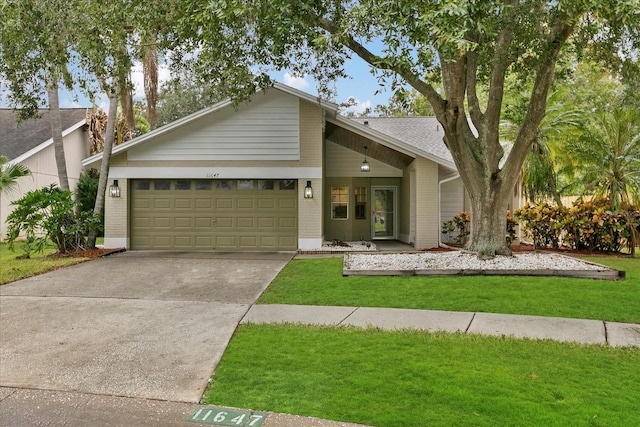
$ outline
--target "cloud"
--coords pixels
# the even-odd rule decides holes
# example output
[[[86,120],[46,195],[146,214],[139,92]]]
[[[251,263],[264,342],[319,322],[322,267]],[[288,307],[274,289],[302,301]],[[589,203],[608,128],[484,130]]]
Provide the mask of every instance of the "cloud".
[[[63,98],[61,99],[60,100],[60,108],[81,108],[83,107],[78,101],[71,98]]]
[[[305,77],[296,77],[288,72],[286,72],[283,79],[283,83],[296,89],[304,91],[311,85],[306,79],[306,75]]]
[[[138,100],[145,99],[144,86],[144,77],[142,63],[137,61],[131,71],[131,76],[132,82],[134,86],[134,92],[133,94],[134,100]],[[158,87],[160,87],[162,83],[170,78],[170,71],[167,65],[160,63],[158,69]]]
[[[347,108],[344,108],[340,113],[344,115],[353,114],[357,116],[362,114],[366,112],[368,108],[371,112],[372,104],[370,100],[361,101],[354,97],[351,96],[347,98],[348,102],[352,105]]]

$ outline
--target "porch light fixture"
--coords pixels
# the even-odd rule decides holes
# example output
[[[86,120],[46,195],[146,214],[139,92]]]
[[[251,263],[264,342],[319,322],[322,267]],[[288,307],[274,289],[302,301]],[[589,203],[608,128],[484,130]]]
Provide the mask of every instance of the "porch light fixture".
[[[368,147],[366,145],[364,148],[365,152],[365,156],[363,161],[361,164],[361,172],[369,172],[370,170],[370,165],[368,161],[367,160],[367,151]]]
[[[118,185],[118,180],[114,180],[112,185],[109,188],[109,196],[113,198],[119,198],[120,196],[120,189]]]
[[[304,197],[305,199],[309,199],[313,198],[313,191],[310,180],[308,180],[306,185],[304,189]]]

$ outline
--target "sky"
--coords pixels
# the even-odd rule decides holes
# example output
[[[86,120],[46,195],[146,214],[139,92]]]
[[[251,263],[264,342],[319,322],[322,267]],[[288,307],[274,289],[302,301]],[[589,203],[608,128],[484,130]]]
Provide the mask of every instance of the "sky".
[[[344,71],[351,77],[347,79],[339,79],[336,83],[336,99],[331,101],[338,103],[344,102],[351,98],[356,99],[356,106],[345,109],[343,113],[352,112],[359,114],[369,107],[372,111],[378,104],[387,104],[389,98],[392,94],[388,88],[380,93],[375,92],[381,89],[376,79],[370,72],[370,66],[358,57],[347,60]],[[309,76],[303,78],[293,77],[288,71],[272,72],[271,79],[303,91],[312,95],[317,95],[316,82]],[[86,96],[81,95],[80,91],[72,92],[61,89],[60,96],[60,107],[65,108],[80,108],[93,106]],[[132,80],[135,90],[134,99],[144,99],[142,64],[137,64],[132,71]],[[107,111],[108,102],[106,95],[97,94],[96,104]],[[161,82],[171,77],[167,67],[160,67],[159,72],[159,78]],[[9,108],[7,100],[0,95],[0,108]]]

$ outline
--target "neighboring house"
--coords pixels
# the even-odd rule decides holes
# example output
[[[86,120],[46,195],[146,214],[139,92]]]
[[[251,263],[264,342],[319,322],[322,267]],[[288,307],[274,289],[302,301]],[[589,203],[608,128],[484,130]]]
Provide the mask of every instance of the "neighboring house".
[[[14,192],[0,194],[0,239],[6,238],[7,227],[6,218],[13,209],[11,202],[19,199],[27,192],[47,186],[53,183],[59,184],[58,175],[48,110],[40,110],[41,118],[26,120],[19,124],[15,113],[9,109],[0,109],[0,154],[10,159],[10,163],[19,163],[30,169],[31,175],[18,179],[16,188]],[[82,168],[81,160],[89,155],[89,146],[86,130],[86,109],[61,109],[61,117],[67,170],[70,186],[73,191],[76,187]]]
[[[443,132],[436,119],[427,117],[350,119],[338,115],[337,106],[287,86],[278,84],[236,108],[227,100],[113,148],[108,184],[119,189],[119,197],[106,197],[105,246],[152,250],[276,251],[320,248],[326,240],[354,241],[359,240],[396,239],[413,245],[418,249],[439,246],[441,223],[465,208],[465,194],[451,157],[442,140]],[[100,153],[82,161],[85,167],[98,168],[102,157]],[[370,166],[368,173],[360,170],[365,157]]]

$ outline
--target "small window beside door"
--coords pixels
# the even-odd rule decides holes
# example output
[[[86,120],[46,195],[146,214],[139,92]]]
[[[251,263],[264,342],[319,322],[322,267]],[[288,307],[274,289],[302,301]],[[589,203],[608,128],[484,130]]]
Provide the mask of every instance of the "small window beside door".
[[[348,219],[349,203],[349,187],[331,187],[331,218],[335,220],[344,220]]]
[[[355,219],[366,219],[367,190],[367,187],[354,187],[355,203]]]

